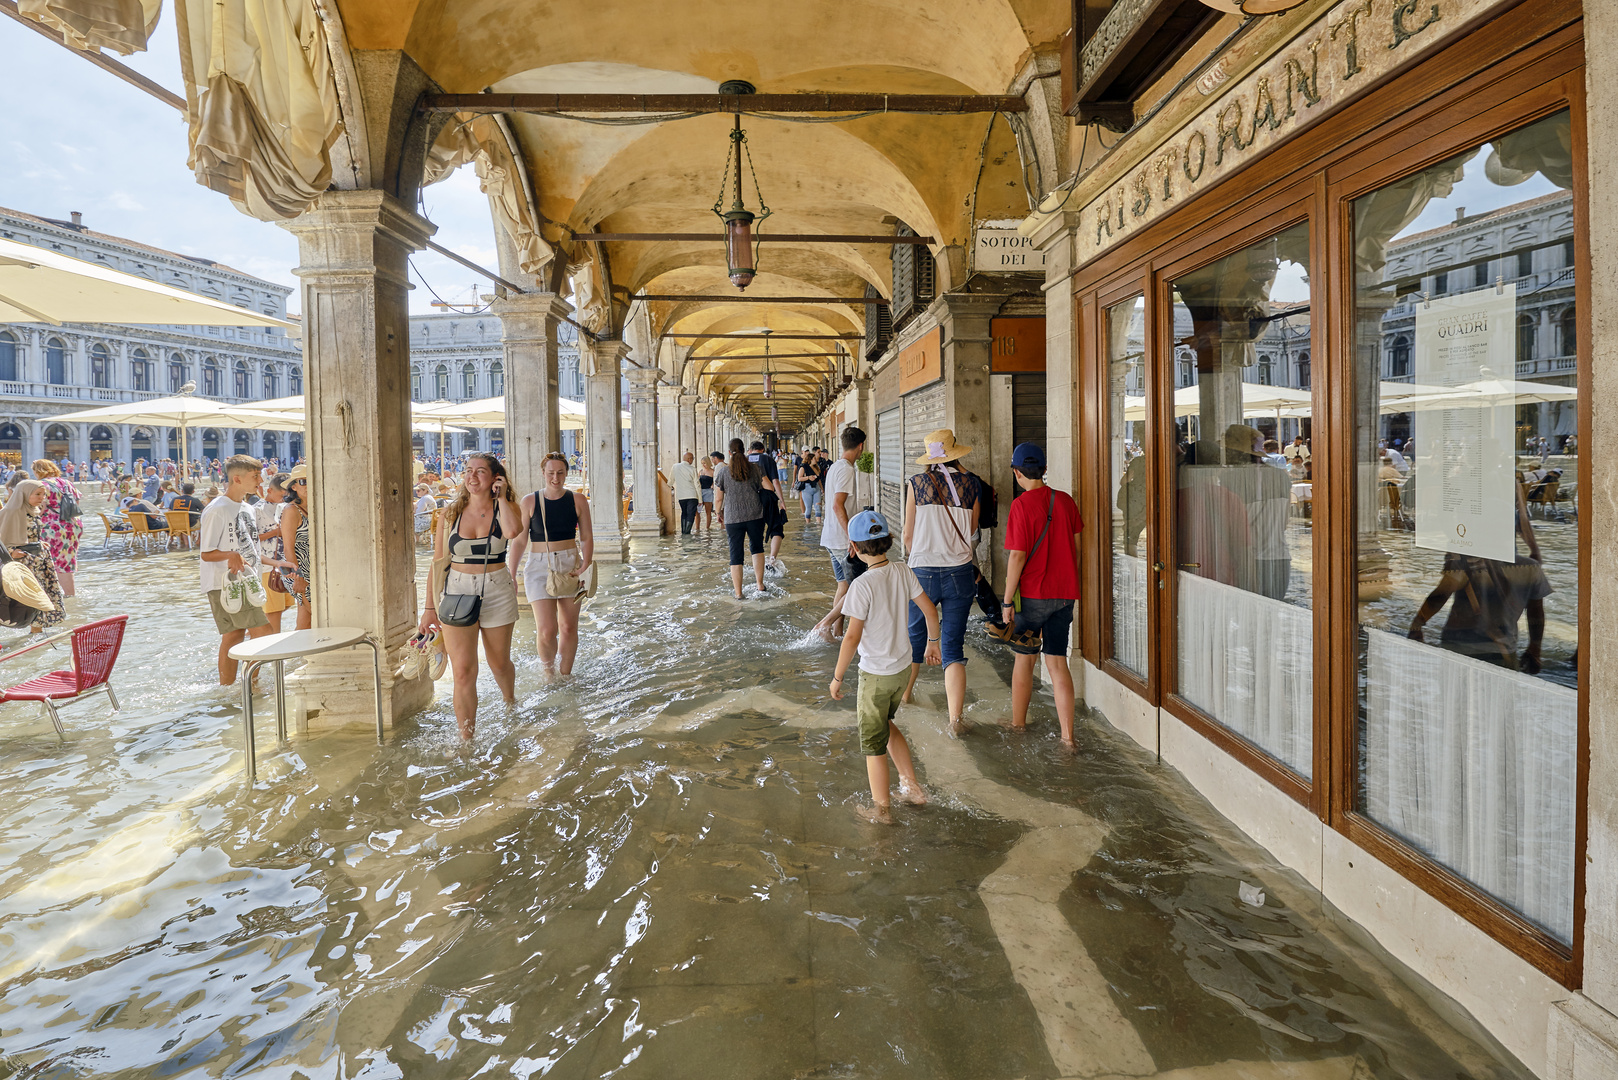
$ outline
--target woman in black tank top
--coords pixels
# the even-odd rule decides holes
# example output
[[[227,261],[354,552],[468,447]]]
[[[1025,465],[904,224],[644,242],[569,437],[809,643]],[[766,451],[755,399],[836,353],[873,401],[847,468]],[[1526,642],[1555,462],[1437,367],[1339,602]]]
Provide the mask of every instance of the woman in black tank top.
[[[579,576],[581,588],[593,560],[593,540],[588,499],[565,486],[569,468],[566,457],[552,452],[543,463],[544,488],[523,497],[521,507],[528,516],[528,530],[511,544],[510,557],[514,570],[523,572],[526,593],[535,614],[538,653],[547,675],[570,675],[577,651],[578,622],[582,599],[579,595],[554,595],[549,591],[553,573]]]

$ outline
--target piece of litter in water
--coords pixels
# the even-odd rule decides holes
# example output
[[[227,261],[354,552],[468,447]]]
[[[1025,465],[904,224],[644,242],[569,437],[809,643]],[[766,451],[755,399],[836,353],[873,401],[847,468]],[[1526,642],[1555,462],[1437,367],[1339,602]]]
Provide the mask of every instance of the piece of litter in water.
[[[1240,900],[1245,904],[1255,907],[1261,907],[1265,905],[1266,896],[1264,890],[1240,881],[1238,891]]]

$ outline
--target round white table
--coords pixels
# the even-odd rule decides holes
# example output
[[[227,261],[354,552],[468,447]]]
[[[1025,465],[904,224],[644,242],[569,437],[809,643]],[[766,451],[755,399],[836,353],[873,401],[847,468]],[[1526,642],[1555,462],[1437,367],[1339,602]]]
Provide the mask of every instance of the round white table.
[[[284,692],[284,664],[286,660],[304,658],[339,649],[364,645],[372,648],[377,734],[379,746],[385,741],[380,678],[381,645],[364,629],[353,627],[321,627],[250,638],[230,650],[228,656],[246,664],[240,675],[243,691],[246,761],[250,784],[256,780],[256,750],[252,696],[252,674],[264,664],[273,662],[275,667],[276,711],[278,742],[284,744],[287,738]]]

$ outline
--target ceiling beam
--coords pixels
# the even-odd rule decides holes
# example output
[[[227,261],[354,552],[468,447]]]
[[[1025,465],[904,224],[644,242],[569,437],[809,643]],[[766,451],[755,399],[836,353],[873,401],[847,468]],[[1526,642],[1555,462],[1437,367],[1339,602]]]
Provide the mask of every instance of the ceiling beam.
[[[810,353],[733,354],[714,353],[706,354],[691,354],[688,359],[707,360],[736,360],[759,359],[801,359],[808,358],[832,360],[838,358],[836,353]]]
[[[894,236],[883,234],[773,234],[754,232],[754,239],[759,242],[865,244],[930,246],[936,242],[931,236]],[[578,241],[605,242],[651,242],[678,241],[723,243],[726,238],[723,234],[659,232],[597,233],[573,233],[572,239]]]
[[[797,334],[780,332],[762,333],[721,333],[717,334],[701,333],[671,332],[660,335],[669,338],[692,338],[706,340],[763,340],[767,338],[773,340],[863,340],[863,335],[855,333],[845,334]]]
[[[880,305],[886,306],[890,303],[886,298],[848,297],[804,297],[753,295],[738,294],[733,296],[709,294],[632,294],[627,297],[627,301],[677,302],[696,301],[718,303],[750,303]]]
[[[1018,113],[1029,111],[1026,99],[1015,95],[955,95],[822,92],[775,94],[510,94],[504,93],[424,94],[417,105],[422,112],[566,114],[572,113],[613,114],[700,113],[744,114],[779,113],[901,113],[954,115],[997,112]]]

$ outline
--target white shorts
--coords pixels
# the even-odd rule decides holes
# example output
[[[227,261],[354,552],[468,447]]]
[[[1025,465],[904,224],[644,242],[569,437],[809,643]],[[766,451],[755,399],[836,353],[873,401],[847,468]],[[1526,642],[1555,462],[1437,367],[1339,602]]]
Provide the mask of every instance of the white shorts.
[[[494,628],[511,625],[517,621],[519,609],[514,580],[507,566],[497,565],[484,574],[469,574],[451,569],[447,572],[445,594],[479,594],[482,598],[477,626],[484,628]]]
[[[523,569],[526,595],[530,602],[549,599],[573,599],[577,593],[562,596],[552,595],[548,590],[548,576],[553,570],[565,573],[576,573],[583,562],[581,549],[575,547],[551,552],[531,551]]]

